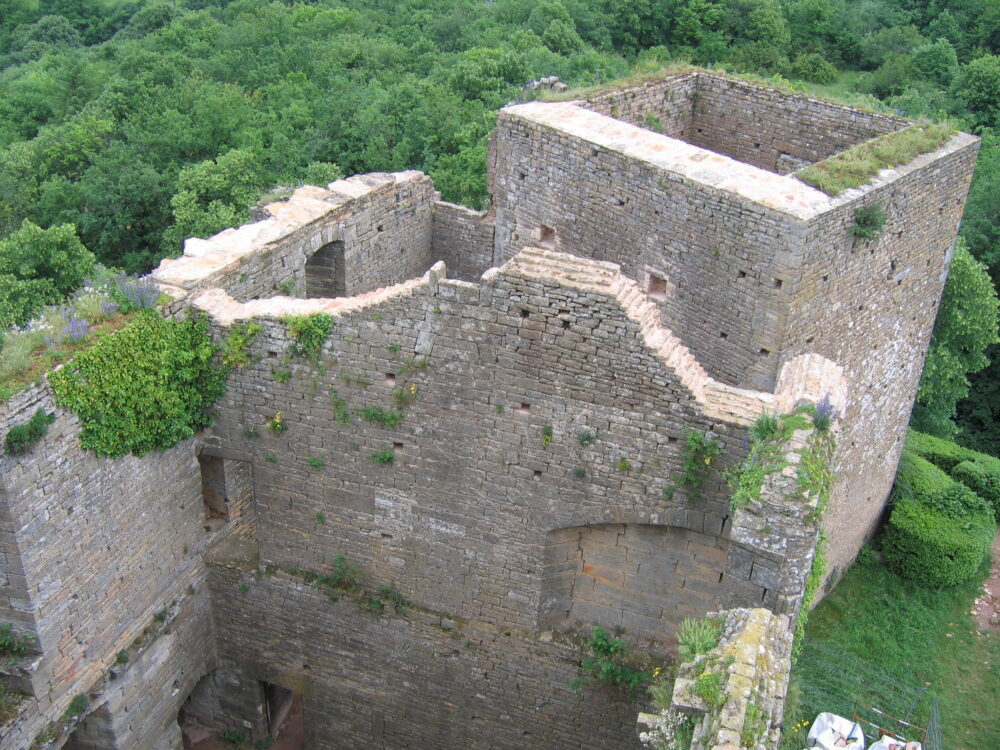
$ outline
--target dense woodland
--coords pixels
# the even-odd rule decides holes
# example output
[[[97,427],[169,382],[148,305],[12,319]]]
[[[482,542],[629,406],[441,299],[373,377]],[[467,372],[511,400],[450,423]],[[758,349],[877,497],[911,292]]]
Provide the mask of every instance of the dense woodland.
[[[1000,452],[1000,369],[995,282],[1000,279],[1000,7],[1000,0],[314,0],[0,0],[0,328],[25,324],[44,304],[59,303],[98,263],[132,272],[146,272],[163,257],[179,254],[184,237],[204,236],[247,219],[249,207],[273,187],[326,182],[346,173],[415,168],[429,172],[446,199],[478,207],[486,204],[485,145],[498,108],[525,95],[523,85],[534,78],[556,74],[572,86],[587,86],[679,61],[772,77],[778,82],[919,118],[948,119],[983,138],[982,154],[961,232],[969,252],[958,249],[914,418],[919,428],[994,453]]]

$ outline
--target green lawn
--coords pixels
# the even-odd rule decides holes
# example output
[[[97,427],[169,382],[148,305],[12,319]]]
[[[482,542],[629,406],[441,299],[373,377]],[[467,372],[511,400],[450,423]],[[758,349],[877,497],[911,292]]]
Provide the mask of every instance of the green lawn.
[[[813,644],[830,647],[845,654],[843,662],[825,673],[803,658],[792,672],[792,685],[785,724],[787,729],[802,721],[811,721],[819,710],[832,710],[816,703],[814,688],[825,689],[831,680],[848,682],[854,664],[860,661],[883,673],[895,675],[914,689],[924,687],[940,701],[944,746],[949,750],[983,750],[1000,747],[1000,632],[977,634],[976,623],[969,613],[990,566],[985,565],[975,583],[939,590],[921,588],[887,570],[871,553],[866,551],[838,585],[811,614],[806,631],[806,654]],[[798,749],[804,746],[805,730],[789,731],[781,747]],[[917,721],[925,722],[930,702],[925,695],[914,714]]]

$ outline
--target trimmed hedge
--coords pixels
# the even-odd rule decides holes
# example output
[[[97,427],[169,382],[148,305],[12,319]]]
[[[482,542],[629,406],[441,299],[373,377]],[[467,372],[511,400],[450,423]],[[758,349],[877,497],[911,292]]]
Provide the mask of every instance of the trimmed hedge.
[[[960,482],[975,492],[992,506],[995,518],[1000,522],[1000,459],[933,436],[911,430],[906,441],[906,451],[918,454],[949,474],[953,480]]]
[[[934,492],[947,489],[953,485],[954,481],[943,471],[931,462],[907,449],[902,454],[896,476],[893,497],[894,502],[898,502],[901,497],[916,498],[922,497]]]
[[[906,451],[915,453],[929,461],[939,468],[950,473],[955,466],[964,460],[972,458],[965,453],[976,453],[952,442],[923,433],[910,430],[905,445]]]
[[[894,492],[894,507],[883,534],[881,545],[887,565],[900,575],[931,587],[940,587],[958,584],[975,576],[990,548],[996,532],[996,523],[989,505],[972,490],[954,481],[927,460],[907,449],[901,460]]]
[[[991,466],[987,464],[973,461],[963,461],[956,466],[952,472],[952,476],[956,481],[960,482],[990,504],[996,520],[1000,523],[1000,467]]]

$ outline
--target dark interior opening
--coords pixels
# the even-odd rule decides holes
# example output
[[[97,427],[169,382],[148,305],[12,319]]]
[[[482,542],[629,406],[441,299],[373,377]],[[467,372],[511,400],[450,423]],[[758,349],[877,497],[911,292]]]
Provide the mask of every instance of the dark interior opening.
[[[198,456],[201,473],[205,520],[208,525],[217,526],[223,525],[228,521],[230,516],[228,499],[226,495],[226,487],[224,462],[221,457],[209,455],[203,453]]]
[[[330,298],[347,296],[345,266],[345,246],[343,241],[334,241],[322,247],[307,259],[305,269],[305,297],[310,298]]]

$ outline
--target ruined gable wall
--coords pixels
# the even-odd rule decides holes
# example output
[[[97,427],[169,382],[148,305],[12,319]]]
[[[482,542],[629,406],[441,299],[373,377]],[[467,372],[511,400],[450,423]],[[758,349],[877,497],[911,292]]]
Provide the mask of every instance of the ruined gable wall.
[[[133,641],[142,634],[159,611],[181,609],[190,589],[203,591],[205,571],[197,554],[212,538],[204,529],[200,480],[193,439],[144,458],[102,459],[80,449],[77,417],[56,407],[49,387],[42,384],[15,396],[0,410],[0,435],[29,419],[39,406],[57,414],[47,436],[23,456],[0,456],[4,513],[12,528],[4,542],[12,545],[23,574],[7,575],[16,586],[2,590],[9,608],[0,609],[0,620],[34,624],[42,659],[24,686],[37,698],[27,721],[0,742],[4,750],[19,748],[24,737],[33,738],[52,719],[60,717],[73,696],[99,689],[120,650],[133,651]],[[117,691],[133,691],[127,704],[133,713],[124,725],[135,725],[118,738],[123,747],[154,747],[153,734],[167,732],[179,742],[174,720],[183,696],[172,692],[172,684],[193,686],[207,657],[211,623],[205,610],[193,610],[179,624],[168,659],[160,659],[114,686]],[[114,698],[107,691],[91,703],[92,709]],[[167,684],[162,691],[149,689],[158,680]],[[126,739],[132,731],[140,732],[143,741]]]
[[[539,578],[545,534],[551,529],[603,522],[660,522],[720,535],[728,510],[720,474],[712,475],[697,503],[663,504],[662,489],[680,469],[685,427],[720,433],[731,450],[738,450],[740,428],[701,416],[690,394],[638,340],[638,328],[607,295],[566,290],[538,279],[510,280],[502,274],[484,288],[442,281],[434,298],[422,287],[411,288],[376,305],[338,314],[326,355],[319,366],[299,358],[282,365],[289,344],[284,323],[268,318],[254,346],[265,358],[234,375],[213,430],[224,446],[253,457],[261,552],[266,560],[310,570],[321,568],[340,552],[392,580],[416,600],[460,616],[534,627],[539,605]],[[420,399],[406,408],[403,422],[395,431],[364,421],[357,412],[370,405],[393,411],[392,389],[415,387]],[[376,466],[370,454],[399,442],[392,466]],[[279,410],[289,429],[277,436],[264,425]],[[331,396],[342,401],[353,423],[341,424]],[[581,447],[577,433],[586,430],[597,436],[593,444]],[[275,370],[291,369],[288,383],[275,381]],[[553,428],[552,444],[545,445],[543,428]],[[324,468],[310,467],[309,457],[326,461]],[[627,459],[630,471],[618,470],[620,459]],[[259,437],[245,437],[246,429],[258,429]],[[426,356],[428,365],[407,364]]]
[[[843,194],[835,207],[811,222],[804,254],[807,261],[800,284],[793,289],[785,356],[813,350],[843,365],[853,388],[840,444],[837,496],[845,501],[832,503],[825,524],[830,542],[828,556],[832,568],[843,568],[874,530],[890,490],[922,369],[978,149],[978,138],[958,133],[942,150],[916,158],[911,164],[886,172],[873,186]],[[858,206],[881,204],[888,219],[877,240],[864,240],[851,235]]]
[[[739,555],[727,555],[729,505],[717,469],[695,497],[681,486],[668,501],[661,492],[679,471],[685,429],[712,430],[726,445],[723,467],[739,459],[749,411],[735,424],[704,416],[691,391],[650,348],[650,340],[671,347],[642,293],[609,266],[537,251],[489,274],[481,286],[428,276],[359,301],[259,301],[241,306],[214,292],[191,300],[224,326],[253,314],[264,329],[252,345],[260,359],[235,374],[212,431],[223,448],[253,460],[261,568],[213,564],[211,576],[223,674],[244,688],[241,717],[260,723],[254,687],[262,680],[304,691],[307,732],[317,747],[375,747],[427,741],[446,747],[579,747],[584,739],[608,747],[634,747],[619,704],[589,694],[583,703],[563,686],[575,676],[580,656],[572,645],[544,632],[576,622],[624,626],[633,643],[664,638],[682,617],[700,614],[725,599],[785,607],[782,553],[741,543]],[[366,573],[371,587],[390,583],[417,605],[412,616],[373,619],[348,598],[335,604],[301,577],[302,572],[326,572],[339,554]],[[292,359],[288,383],[274,381],[290,344],[278,315],[324,311],[334,314],[334,331],[319,361]],[[592,593],[561,604],[546,583],[556,583],[551,552],[566,529],[596,538],[586,545],[589,564],[572,583],[591,577]],[[391,389],[412,385],[419,395],[395,430],[365,422],[357,412],[370,405],[392,410]],[[670,587],[655,574],[643,585],[644,564],[670,567]],[[391,466],[371,462],[374,451],[398,443]],[[278,410],[287,429],[277,435],[265,427]],[[747,393],[748,410],[774,401]],[[585,429],[597,439],[586,446],[578,438]],[[632,313],[661,332],[649,335]],[[807,366],[805,380],[824,380]],[[650,543],[665,533],[670,544]]]
[[[507,259],[524,246],[540,242],[539,226],[554,228],[557,248],[620,264],[626,274],[644,284],[651,272],[665,279],[666,289],[662,307],[664,324],[681,336],[710,374],[722,382],[770,390],[776,377],[787,299],[785,284],[796,277],[803,223],[792,216],[766,208],[736,193],[718,189],[580,137],[542,125],[503,110],[491,145],[490,172],[497,227],[497,254]],[[651,135],[651,149],[669,149],[667,140]],[[643,135],[635,130],[621,132],[620,141],[635,141]]]

